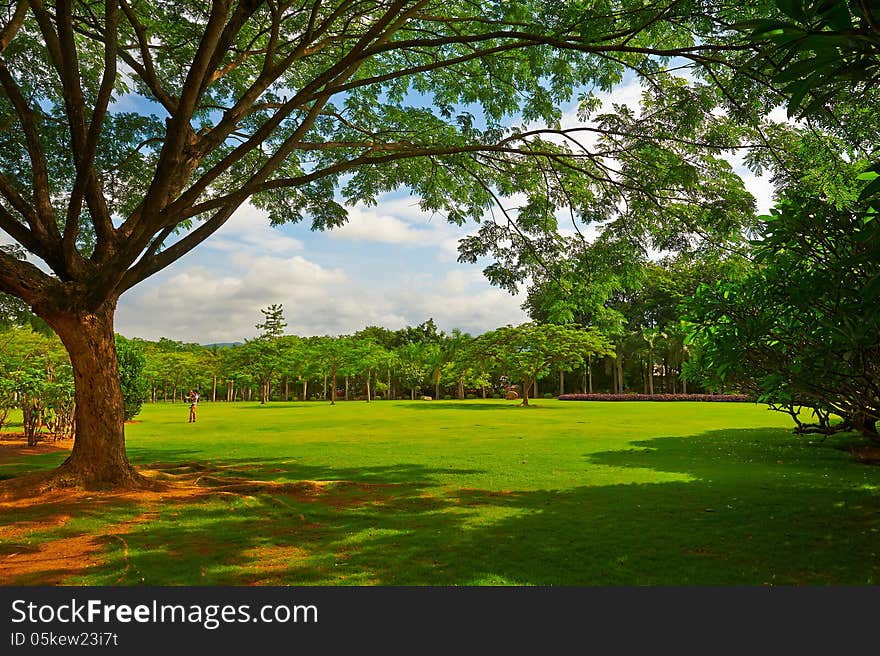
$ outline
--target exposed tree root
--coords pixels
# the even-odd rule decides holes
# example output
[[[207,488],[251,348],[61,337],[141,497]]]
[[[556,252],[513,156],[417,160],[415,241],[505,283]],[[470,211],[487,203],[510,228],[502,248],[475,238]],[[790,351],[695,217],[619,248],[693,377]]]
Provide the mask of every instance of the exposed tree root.
[[[166,488],[162,483],[138,472],[132,466],[120,476],[115,476],[111,479],[80,471],[70,466],[66,462],[55,470],[25,475],[0,482],[0,499],[4,500],[29,497],[36,497],[56,490],[75,489],[93,491],[118,491],[137,490],[160,491]]]

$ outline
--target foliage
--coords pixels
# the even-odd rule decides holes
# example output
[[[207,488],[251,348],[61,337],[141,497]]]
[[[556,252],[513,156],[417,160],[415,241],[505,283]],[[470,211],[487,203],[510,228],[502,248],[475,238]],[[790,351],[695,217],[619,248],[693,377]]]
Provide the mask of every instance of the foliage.
[[[877,440],[876,422],[880,416],[880,228],[876,219],[864,220],[861,212],[835,208],[817,200],[798,198],[783,200],[766,220],[763,238],[756,245],[757,268],[743,280],[724,282],[700,289],[688,307],[693,339],[699,342],[704,365],[722,381],[757,395],[760,401],[770,403],[796,416],[801,405],[815,410],[818,431],[836,430],[830,423],[831,412],[846,419],[838,428],[852,427]]]
[[[145,376],[146,358],[142,348],[139,344],[120,335],[116,335],[115,341],[124,406],[124,416],[126,421],[130,421],[140,412],[143,402],[147,399],[149,392],[149,382]]]
[[[754,402],[754,399],[747,395],[737,394],[565,394],[558,397],[559,401],[640,401],[661,402],[682,401],[705,402]]]
[[[29,328],[12,328],[0,333],[0,372],[4,381],[0,386],[0,418],[5,420],[11,407],[20,407],[23,417],[23,430],[29,445],[34,445],[41,437],[43,427],[47,427],[54,437],[69,437],[74,433],[73,414],[73,400],[74,384],[72,370],[64,350],[57,337],[34,332]]]
[[[275,339],[281,337],[284,333],[284,329],[287,325],[283,315],[283,304],[273,304],[266,308],[260,310],[264,316],[264,321],[255,325],[255,327],[261,330],[260,338],[265,339]]]
[[[537,378],[558,370],[568,370],[582,363],[588,355],[603,355],[613,353],[608,341],[595,331],[575,327],[544,324],[527,323],[519,326],[505,326],[479,336],[474,348],[483,360],[494,360],[510,376],[522,383],[522,405],[528,405],[529,389]]]

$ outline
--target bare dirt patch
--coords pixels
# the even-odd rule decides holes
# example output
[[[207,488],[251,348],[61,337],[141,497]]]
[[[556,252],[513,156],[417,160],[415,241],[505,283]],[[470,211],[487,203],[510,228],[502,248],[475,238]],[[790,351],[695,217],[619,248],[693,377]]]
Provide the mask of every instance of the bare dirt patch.
[[[880,447],[871,445],[871,446],[852,447],[851,451],[853,455],[858,462],[871,465],[880,465]]]
[[[9,542],[5,529],[1,532],[3,551],[0,555],[0,580],[7,584],[16,585],[38,584],[43,585],[61,585],[71,576],[83,574],[90,568],[103,564],[101,553],[109,540],[119,540],[123,544],[126,566],[121,573],[120,581],[128,569],[127,554],[127,544],[123,536],[137,525],[147,520],[153,513],[144,513],[122,523],[105,528],[100,536],[88,533],[56,538],[33,544],[27,539],[28,533],[22,532],[20,526],[15,542]],[[63,525],[71,516],[59,515],[64,521],[57,522],[55,526]],[[35,530],[44,530],[48,527],[41,523]]]
[[[195,462],[157,463],[139,469],[139,473],[162,485],[156,489],[123,490],[99,493],[71,488],[53,489],[33,498],[0,492],[0,524],[7,520],[7,525],[0,527],[0,579],[6,585],[61,585],[97,566],[106,565],[108,543],[121,543],[124,564],[118,580],[122,581],[129,569],[127,536],[136,526],[156,519],[169,503],[185,505],[212,497],[227,496],[246,497],[262,495],[281,504],[322,502],[332,507],[350,507],[387,502],[389,491],[399,485],[345,481],[311,481],[281,482],[249,479],[247,467],[218,467]],[[293,562],[307,558],[306,552],[296,546],[255,548],[244,553],[242,565],[251,584],[262,585],[279,582]],[[117,510],[130,505],[138,511],[138,516],[118,524],[102,527],[99,534],[94,532],[47,538],[45,534],[64,527],[73,518],[100,505]],[[11,460],[65,447],[42,443],[35,447],[28,447],[19,440],[4,445],[3,455]],[[301,514],[298,528],[313,528]]]

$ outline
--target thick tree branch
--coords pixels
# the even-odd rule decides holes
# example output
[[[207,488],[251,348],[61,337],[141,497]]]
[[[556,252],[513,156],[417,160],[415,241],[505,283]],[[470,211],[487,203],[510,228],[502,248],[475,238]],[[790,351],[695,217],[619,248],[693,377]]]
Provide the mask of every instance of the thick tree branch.
[[[17,296],[32,306],[42,299],[48,287],[54,285],[57,281],[27,261],[20,260],[0,250],[0,290]]]
[[[27,0],[18,0],[15,11],[9,22],[0,31],[0,55],[4,52],[22,25],[27,13],[28,4]]]
[[[32,231],[22,224],[0,203],[0,230],[3,230],[25,248],[31,252],[39,256],[43,251],[43,247]]]
[[[177,110],[177,99],[172,97],[163,87],[158,77],[149,48],[149,39],[145,27],[141,24],[136,15],[126,0],[120,0],[120,5],[137,38],[139,50],[141,55],[142,62],[137,62],[124,48],[119,51],[121,58],[135,70],[153,94],[157,101],[161,103],[170,114],[174,114]]]
[[[230,0],[213,0],[210,14],[192,63],[187,73],[175,111],[167,121],[166,136],[156,167],[156,173],[137,214],[138,221],[151,223],[169,200],[186,181],[197,165],[199,159],[186,151],[194,144],[195,136],[190,122],[204,90],[204,81],[210,74],[209,67],[223,34],[230,7]],[[134,226],[123,226],[123,234],[128,234]]]
[[[4,89],[14,108],[25,139],[32,171],[32,191],[35,204],[35,214],[23,213],[24,218],[33,220],[31,227],[38,238],[51,244],[50,248],[60,247],[60,234],[57,227],[55,214],[49,195],[50,186],[47,161],[38,129],[35,115],[6,66],[4,61],[0,58],[0,84]]]
[[[93,166],[104,121],[117,77],[118,27],[118,13],[117,0],[106,0],[105,5],[105,41],[104,70],[100,86],[86,137],[85,153],[82,160],[87,166],[87,178],[84,182],[89,188],[89,205],[97,239],[95,259],[103,259],[107,251],[111,250],[115,244],[115,235],[109,211],[107,207]],[[78,171],[77,182],[81,176]]]

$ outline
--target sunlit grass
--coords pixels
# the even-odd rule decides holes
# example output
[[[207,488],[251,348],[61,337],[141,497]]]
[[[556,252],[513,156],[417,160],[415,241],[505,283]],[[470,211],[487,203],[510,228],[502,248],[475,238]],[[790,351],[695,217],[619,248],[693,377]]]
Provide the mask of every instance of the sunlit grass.
[[[64,507],[36,505],[25,514],[3,511],[1,522],[12,525],[25,521],[47,524],[3,546],[4,552],[71,535],[95,535],[95,564],[62,578],[71,584],[470,585],[605,585],[878,584],[880,575],[876,544],[880,527],[880,469],[857,463],[846,449],[856,436],[837,436],[820,442],[792,435],[787,417],[747,403],[609,403],[539,400],[533,409],[502,401],[424,402],[225,404],[201,404],[198,423],[189,424],[184,404],[148,406],[127,431],[128,453],[138,467],[184,476],[206,493],[163,500],[118,500]],[[56,465],[64,454],[38,456],[0,468],[2,477]],[[63,512],[72,518],[55,526],[51,520]]]

